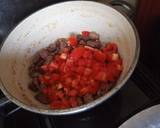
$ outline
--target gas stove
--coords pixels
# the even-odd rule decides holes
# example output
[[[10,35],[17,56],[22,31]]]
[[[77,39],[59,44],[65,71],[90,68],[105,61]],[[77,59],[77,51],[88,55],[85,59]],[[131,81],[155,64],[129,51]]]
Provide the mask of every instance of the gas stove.
[[[25,110],[6,100],[6,99],[2,92],[0,92],[0,127],[3,128],[60,128],[64,128],[68,127],[69,128],[97,128],[99,127],[104,128],[108,127],[111,128],[116,128],[122,124],[126,120],[136,113],[143,109],[156,104],[160,103],[159,96],[160,98],[160,83],[159,81],[155,81],[151,71],[150,73],[143,63],[140,60],[134,72],[123,88],[117,93],[108,100],[102,104],[90,110],[77,114],[70,115],[64,116],[52,116],[42,115],[30,112]],[[4,40],[8,34],[14,27],[17,24],[24,18],[30,14],[44,7],[62,1],[42,0],[1,0],[0,5],[0,43]]]

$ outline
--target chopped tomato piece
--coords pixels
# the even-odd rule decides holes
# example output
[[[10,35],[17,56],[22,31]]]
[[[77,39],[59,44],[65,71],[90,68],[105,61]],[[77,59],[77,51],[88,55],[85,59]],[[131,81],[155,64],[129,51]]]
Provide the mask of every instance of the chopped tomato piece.
[[[91,58],[92,56],[92,51],[88,50],[85,50],[83,56],[85,58]]]
[[[58,65],[56,63],[52,62],[48,65],[51,67],[57,69],[58,67]]]
[[[84,73],[85,76],[87,76],[91,74],[92,73],[92,69],[89,68],[85,68]]]
[[[40,76],[39,79],[39,81],[43,84],[48,84],[48,82],[50,79],[50,77],[45,75],[44,76]]]
[[[61,91],[57,91],[56,94],[57,97],[61,99],[65,98],[64,97],[64,93]]]
[[[90,33],[89,31],[82,31],[82,36],[84,37],[88,37]]]
[[[76,72],[81,75],[81,73],[82,75],[85,69],[85,67],[83,66],[79,66],[76,68]]]
[[[82,96],[87,94],[90,90],[90,88],[88,87],[83,87],[80,91],[80,95]]]
[[[95,51],[97,52],[94,52],[95,59],[101,62],[104,62],[106,58],[105,55],[105,54],[100,51]]]
[[[106,79],[106,72],[101,71],[101,72],[98,73],[96,77],[95,75],[95,79],[101,81],[105,81]]]
[[[87,65],[86,64],[84,60],[85,59],[79,59],[78,64],[80,67],[83,66]]]
[[[53,75],[52,73],[50,80],[49,79],[48,83],[51,84],[57,83],[58,80],[60,80],[60,75],[59,75],[55,73]]]
[[[71,85],[73,88],[77,88],[77,86],[79,83],[79,81],[75,79],[74,81],[73,79]]]
[[[78,92],[75,90],[73,89],[69,91],[68,95],[73,97],[77,96]]]
[[[107,43],[105,47],[103,49],[104,52],[111,52],[116,53],[118,49],[116,44],[114,43]]]
[[[68,43],[72,46],[76,46],[77,44],[77,40],[76,36],[73,35],[68,38]]]
[[[55,101],[53,101],[50,106],[52,109],[62,109],[70,107],[69,106],[68,102],[67,101],[63,101],[63,102],[59,100]]]
[[[90,89],[90,93],[92,94],[96,94],[96,93],[98,89],[98,84],[95,84],[91,86]]]
[[[79,48],[74,49],[71,54],[70,56],[75,59],[77,60],[78,59],[83,56],[84,51],[85,53],[85,48],[81,47],[77,47]]]
[[[117,53],[113,53],[112,56],[112,61],[117,61],[119,59],[119,55]]]
[[[60,58],[65,60],[66,58],[67,60],[67,54],[66,53],[62,53],[60,56]]]
[[[111,62],[112,60],[112,54],[108,52],[105,53],[106,61]]]
[[[71,97],[69,100],[70,105],[73,107],[79,106],[78,105],[78,103],[76,99],[77,98]]]

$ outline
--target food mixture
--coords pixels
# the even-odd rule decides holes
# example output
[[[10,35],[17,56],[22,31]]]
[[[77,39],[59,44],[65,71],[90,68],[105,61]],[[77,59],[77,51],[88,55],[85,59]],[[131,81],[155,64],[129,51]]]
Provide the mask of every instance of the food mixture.
[[[36,93],[35,98],[41,103],[49,105],[51,109],[63,109],[75,107],[88,103],[96,99],[101,96],[105,95],[116,83],[123,69],[122,60],[118,52],[117,44],[109,42],[106,42],[104,46],[100,40],[100,36],[95,32],[82,31],[81,34],[71,34],[70,37],[57,39],[54,43],[50,44],[47,48],[42,49],[37,53],[33,59],[33,63],[29,66],[29,75],[32,79],[31,83],[29,84],[29,88]]]

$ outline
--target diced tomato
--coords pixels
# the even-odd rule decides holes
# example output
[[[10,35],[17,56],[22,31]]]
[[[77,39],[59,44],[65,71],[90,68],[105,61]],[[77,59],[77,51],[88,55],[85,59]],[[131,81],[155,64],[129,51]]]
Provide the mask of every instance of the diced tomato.
[[[121,71],[123,70],[123,66],[121,64],[117,64],[116,66],[118,71],[122,72]]]
[[[92,67],[94,75],[97,75],[98,71],[99,73],[101,69],[101,64],[97,62],[96,62],[92,64]]]
[[[50,80],[50,76],[42,75],[44,76],[40,76],[39,79],[42,84],[48,84],[49,80]]]
[[[69,91],[69,89],[68,88],[64,88],[64,93],[68,95]]]
[[[95,79],[101,81],[105,81],[106,79],[106,72],[101,71],[101,72],[98,73],[95,77]]]
[[[98,84],[93,84],[95,85],[90,86],[90,91],[88,91],[92,94],[96,94],[97,91],[99,86]]]
[[[64,69],[60,71],[63,71],[65,73],[71,72],[70,71],[70,67],[66,64],[65,63],[64,67],[61,68]]]
[[[64,97],[64,93],[61,91],[57,91],[56,94],[57,97],[61,99],[65,98]]]
[[[50,106],[52,109],[62,109],[61,105],[61,101],[55,101],[51,103]]]
[[[67,54],[66,53],[62,53],[60,56],[61,59],[66,60],[67,58]]]
[[[53,101],[50,106],[52,109],[64,109],[69,107],[69,105],[67,101],[63,101],[63,102],[59,100],[55,100],[57,101]]]
[[[47,82],[50,84],[54,84],[58,82],[59,79],[60,81],[60,75],[55,73],[53,75],[52,73],[50,80]]]
[[[69,91],[68,96],[72,96],[73,97],[77,96],[78,92],[75,90],[73,89]]]
[[[79,95],[80,93],[80,96],[86,95],[90,90],[90,88],[86,86],[87,87],[84,87],[81,89]]]
[[[86,64],[84,60],[85,59],[79,59],[78,62],[78,66],[85,66]]]
[[[48,65],[51,67],[57,69],[58,67],[58,65],[56,63],[52,62]]]
[[[82,31],[82,36],[84,37],[88,37],[90,33],[89,31]]]
[[[107,75],[107,79],[111,81],[115,81],[119,76],[121,72],[121,70],[118,70],[117,65],[116,63],[112,63],[108,64],[108,68],[107,66],[108,70]]]
[[[92,51],[86,49],[84,52],[83,57],[86,58],[91,58],[92,56]]]
[[[65,108],[69,108],[70,106],[69,101],[68,100],[64,98],[63,100],[62,98],[62,103],[64,107]]]
[[[118,60],[117,59],[115,63],[122,65],[122,59],[120,57]]]
[[[81,75],[81,73],[82,75],[85,69],[85,67],[83,66],[79,66],[76,68],[76,72]]]
[[[91,74],[92,73],[92,69],[89,68],[85,68],[84,73],[85,76],[87,76]]]
[[[79,81],[75,79],[76,80],[72,80],[71,86],[76,89],[79,83]]]
[[[107,43],[105,47],[103,49],[104,52],[109,52],[116,53],[118,50],[117,45],[114,43]]]
[[[81,47],[77,47],[79,48],[74,49],[72,52],[70,56],[74,59],[78,60],[78,59],[82,57],[84,52],[85,52],[85,48]]]
[[[72,84],[72,79],[69,77],[65,79],[65,84],[69,84],[68,85]]]
[[[84,62],[85,62],[85,66],[90,68],[92,66],[93,62],[93,60],[91,59],[85,59]]]
[[[75,99],[77,98],[71,97],[70,96],[69,102],[72,107],[76,107],[78,104],[77,100]]]
[[[105,54],[100,51],[95,51],[97,52],[94,52],[95,59],[101,62],[104,62],[106,58],[105,55]]]
[[[73,35],[68,38],[68,43],[72,46],[76,46],[77,44],[77,40],[76,36]]]
[[[105,53],[106,61],[111,62],[112,60],[112,54],[108,52]]]
[[[119,57],[118,53],[113,53],[112,56],[112,61],[116,61],[120,58]]]
[[[62,72],[65,72],[65,66],[66,64],[65,63],[61,63],[60,68],[59,66],[59,70]]]

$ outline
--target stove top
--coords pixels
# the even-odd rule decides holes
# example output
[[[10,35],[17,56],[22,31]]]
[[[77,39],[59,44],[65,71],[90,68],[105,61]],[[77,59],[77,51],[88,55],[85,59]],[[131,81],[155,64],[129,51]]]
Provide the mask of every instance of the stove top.
[[[116,128],[126,120],[136,113],[143,109],[152,105],[160,103],[159,96],[160,98],[160,89],[159,82],[153,80],[152,72],[148,72],[147,67],[139,62],[132,76],[121,90],[104,103],[92,109],[85,112],[73,115],[63,116],[50,116],[42,115],[30,112],[25,110],[18,107],[14,104],[8,101],[4,102],[6,99],[2,93],[0,93],[0,128],[59,128],[63,128],[67,127],[72,128],[99,128],[97,127],[105,128],[107,127],[112,128]],[[8,34],[14,27],[18,23],[24,18],[35,11],[49,5],[61,1],[45,0],[1,0],[0,3],[0,43],[4,40]]]

